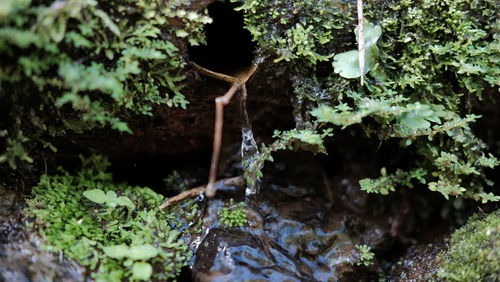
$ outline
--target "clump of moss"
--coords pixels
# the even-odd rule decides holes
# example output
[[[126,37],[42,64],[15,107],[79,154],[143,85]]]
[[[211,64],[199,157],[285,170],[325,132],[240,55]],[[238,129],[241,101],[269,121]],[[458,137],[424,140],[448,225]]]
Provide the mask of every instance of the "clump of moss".
[[[74,133],[79,134],[97,127],[108,126],[120,132],[132,132],[127,123],[129,117],[135,115],[152,115],[153,108],[158,105],[186,108],[188,102],[181,93],[182,69],[185,63],[180,48],[184,44],[197,44],[205,42],[202,31],[203,25],[212,21],[206,14],[187,10],[183,1],[140,0],[104,1],[82,0],[46,1],[3,1],[0,13],[0,54],[2,58],[0,69],[0,101],[3,110],[0,114],[0,144],[5,142],[7,150],[0,153],[0,163],[7,160],[14,168],[17,161],[30,161],[26,156],[34,146],[57,150],[51,142],[55,137]]]
[[[500,209],[485,217],[477,215],[471,218],[469,223],[456,231],[452,235],[449,244],[449,250],[439,255],[437,260],[442,264],[437,273],[437,278],[449,281],[498,281],[500,278]]]
[[[125,279],[148,280],[152,278],[164,280],[175,278],[187,263],[192,255],[187,243],[181,238],[183,230],[189,222],[193,222],[198,207],[190,201],[181,208],[176,208],[169,211],[161,211],[157,208],[163,200],[162,196],[147,188],[112,183],[112,175],[106,172],[107,161],[100,157],[96,156],[83,160],[83,169],[74,176],[64,170],[58,175],[43,175],[39,183],[33,190],[33,198],[28,201],[27,217],[34,219],[32,227],[41,232],[46,241],[45,249],[63,254],[88,267],[91,271],[91,277],[99,281],[121,281]]]
[[[334,50],[338,48],[342,40],[338,40],[339,31],[345,28],[349,22],[350,14],[349,4],[338,1],[319,0],[313,1],[299,1],[281,0],[273,1],[251,0],[231,0],[235,2],[239,2],[243,4],[237,9],[245,12],[245,26],[262,49],[273,55],[275,62],[283,61],[298,61],[313,65],[318,61],[326,61],[332,57]]]
[[[226,205],[217,212],[220,219],[221,224],[231,228],[232,227],[242,227],[246,225],[248,221],[247,214],[245,207],[245,202],[235,203],[231,198],[229,203],[225,204]]]

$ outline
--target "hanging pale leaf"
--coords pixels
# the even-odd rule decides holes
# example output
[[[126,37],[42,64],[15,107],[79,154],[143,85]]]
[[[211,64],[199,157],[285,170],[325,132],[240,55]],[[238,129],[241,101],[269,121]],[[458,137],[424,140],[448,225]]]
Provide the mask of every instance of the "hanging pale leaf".
[[[352,50],[346,52],[335,55],[333,63],[334,71],[343,77],[348,78],[356,78],[362,76],[359,67],[359,52],[356,50]],[[379,51],[377,45],[368,46],[365,50],[365,63],[364,74],[368,73],[374,66],[379,56]]]
[[[364,27],[365,45],[366,47],[375,45],[382,33],[381,27],[377,25],[373,25],[373,24],[367,21],[364,21]],[[356,37],[356,41],[359,45],[359,26],[356,26],[355,30],[354,30]]]
[[[334,56],[333,65],[335,73],[337,73],[343,77],[348,78],[357,78],[361,76],[361,73],[359,67],[359,50],[352,50],[346,52],[340,53]],[[379,56],[379,50],[376,44],[381,35],[381,28],[365,21],[364,23],[365,45],[365,57],[364,74],[368,73],[375,65]],[[358,41],[358,26],[355,30],[356,37],[356,41]]]

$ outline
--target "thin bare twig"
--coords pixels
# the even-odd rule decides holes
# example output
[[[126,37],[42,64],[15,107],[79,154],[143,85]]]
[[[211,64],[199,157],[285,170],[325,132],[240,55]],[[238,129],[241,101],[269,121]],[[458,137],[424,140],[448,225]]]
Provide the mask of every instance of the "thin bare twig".
[[[360,82],[363,87],[364,84],[365,61],[365,45],[364,26],[363,5],[363,1],[361,0],[357,0],[358,25],[358,39],[359,67],[361,75],[360,78],[361,78]]]
[[[220,157],[220,153],[222,144],[223,114],[224,106],[229,103],[236,92],[244,85],[257,69],[257,65],[253,65],[237,75],[233,76],[228,75],[209,70],[191,61],[191,65],[202,74],[213,78],[231,83],[231,86],[227,92],[222,96],[217,97],[215,100],[216,105],[215,118],[213,149],[210,170],[208,184],[204,186],[197,187],[181,193],[169,199],[160,206],[160,210],[174,203],[186,198],[195,196],[205,192],[208,197],[214,197],[216,190],[216,183],[217,169]]]
[[[203,185],[188,190],[181,193],[173,197],[169,198],[160,205],[159,209],[161,210],[166,208],[187,198],[195,197],[203,193],[207,185]],[[238,177],[227,178],[216,182],[216,185],[232,186],[236,186],[244,184],[244,180],[242,176],[236,176]]]
[[[215,125],[214,129],[213,148],[210,170],[209,179],[206,191],[207,197],[214,197],[216,188],[214,184],[216,179],[219,160],[222,143],[222,138],[223,120],[224,106],[228,104],[236,92],[242,85],[238,82],[234,82],[231,87],[224,96],[220,96],[215,99],[216,107]]]
[[[241,78],[231,76],[224,74],[212,71],[201,66],[193,62],[189,63],[199,72],[202,74],[215,79],[224,81],[232,83],[237,82],[241,82]]]
[[[223,112],[224,106],[228,104],[231,100],[235,93],[242,87],[255,71],[258,67],[256,65],[252,65],[249,69],[240,74],[236,77],[229,90],[222,96],[220,96],[215,99],[216,107],[216,112],[214,132],[214,137],[212,157],[208,184],[206,188],[206,193],[207,197],[213,197],[216,191],[215,182],[217,174],[217,169],[219,161],[222,142],[223,116]]]

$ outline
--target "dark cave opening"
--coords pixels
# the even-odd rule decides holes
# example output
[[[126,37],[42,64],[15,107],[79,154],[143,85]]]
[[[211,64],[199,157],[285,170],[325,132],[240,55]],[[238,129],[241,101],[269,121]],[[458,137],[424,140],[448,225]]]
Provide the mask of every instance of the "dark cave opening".
[[[227,74],[234,74],[247,67],[251,64],[254,58],[255,43],[252,40],[251,34],[243,26],[243,14],[234,10],[236,5],[232,3],[214,2],[207,7],[209,15],[214,21],[210,24],[206,25],[205,30],[207,45],[193,46],[188,47],[188,54],[190,60],[210,70]]]

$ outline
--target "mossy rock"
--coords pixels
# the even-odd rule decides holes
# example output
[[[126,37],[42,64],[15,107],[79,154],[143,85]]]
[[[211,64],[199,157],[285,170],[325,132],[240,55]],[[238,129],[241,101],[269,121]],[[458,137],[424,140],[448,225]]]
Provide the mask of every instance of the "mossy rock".
[[[437,277],[441,280],[452,281],[498,281],[500,278],[500,209],[486,216],[482,215],[473,216],[467,224],[453,233],[449,243],[449,249],[438,256],[438,262],[442,265],[437,273]]]

